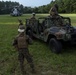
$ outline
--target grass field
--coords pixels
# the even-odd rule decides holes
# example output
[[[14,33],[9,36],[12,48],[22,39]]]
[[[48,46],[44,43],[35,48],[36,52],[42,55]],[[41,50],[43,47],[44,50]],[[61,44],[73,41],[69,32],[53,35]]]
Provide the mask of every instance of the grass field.
[[[47,45],[43,42],[37,41],[39,40],[34,40],[33,45],[30,45],[29,48],[30,52],[33,56],[34,62],[37,72],[38,73],[33,75],[37,75],[76,75],[76,48],[74,47],[70,47],[65,49],[64,51],[64,48],[62,53],[58,55],[51,52]],[[30,14],[26,14],[20,17],[12,17],[8,15],[0,15],[0,75],[21,75],[18,59],[17,57],[18,55],[17,51],[12,47],[12,42],[17,33],[18,23],[18,18],[21,18],[23,21],[25,25],[25,20],[26,18],[30,18],[31,16]],[[66,16],[70,17],[72,21],[72,25],[76,26],[76,14],[61,14],[59,15]],[[31,70],[29,66],[29,65],[25,59],[25,69],[29,75],[32,75],[30,72]],[[48,14],[37,14],[36,16],[38,17],[43,16],[48,16]]]

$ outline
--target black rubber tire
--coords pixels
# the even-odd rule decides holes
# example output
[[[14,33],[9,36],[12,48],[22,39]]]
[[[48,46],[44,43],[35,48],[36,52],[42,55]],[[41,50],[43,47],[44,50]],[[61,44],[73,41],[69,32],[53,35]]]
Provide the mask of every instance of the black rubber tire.
[[[52,52],[56,53],[57,54],[61,53],[62,47],[62,46],[61,42],[54,38],[51,38],[49,42],[49,46]]]

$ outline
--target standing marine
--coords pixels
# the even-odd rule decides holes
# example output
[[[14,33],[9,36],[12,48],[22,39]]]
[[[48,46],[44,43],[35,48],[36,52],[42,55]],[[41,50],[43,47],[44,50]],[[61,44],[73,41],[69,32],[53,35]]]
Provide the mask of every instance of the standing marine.
[[[13,45],[18,51],[18,55],[19,53],[18,58],[20,63],[20,67],[21,69],[22,75],[26,75],[26,71],[24,69],[24,59],[25,57],[30,66],[32,70],[32,73],[35,73],[35,70],[33,60],[29,52],[28,48],[28,44],[31,44],[32,42],[31,38],[25,34],[25,27],[19,27],[18,31],[19,33],[14,40]]]

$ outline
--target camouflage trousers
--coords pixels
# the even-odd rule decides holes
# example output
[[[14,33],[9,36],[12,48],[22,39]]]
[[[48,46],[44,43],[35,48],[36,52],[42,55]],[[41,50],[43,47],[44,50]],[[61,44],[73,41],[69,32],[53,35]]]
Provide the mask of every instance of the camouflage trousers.
[[[26,72],[24,70],[24,59],[25,57],[30,66],[32,70],[33,71],[34,71],[34,67],[33,60],[30,54],[28,49],[27,48],[25,49],[20,49],[18,50],[19,52],[18,58],[20,62],[20,66],[22,74],[25,75],[22,73]]]

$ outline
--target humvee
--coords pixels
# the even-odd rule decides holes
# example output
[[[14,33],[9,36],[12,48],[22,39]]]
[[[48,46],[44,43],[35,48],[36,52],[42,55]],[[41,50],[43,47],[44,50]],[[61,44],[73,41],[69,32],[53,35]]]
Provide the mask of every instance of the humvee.
[[[42,18],[38,18],[36,21],[36,19],[32,20],[30,19],[26,19],[26,35],[27,33],[30,37],[34,37],[39,39],[49,44],[49,46],[52,52],[56,53],[60,53],[62,50],[63,43],[67,43],[66,42],[73,44],[76,44],[76,28],[72,26],[71,25],[71,21],[69,17],[62,17],[61,16],[63,25],[59,26],[56,24],[61,21],[58,21],[58,17],[56,20],[56,18],[46,17],[48,18],[44,17],[40,17]]]

